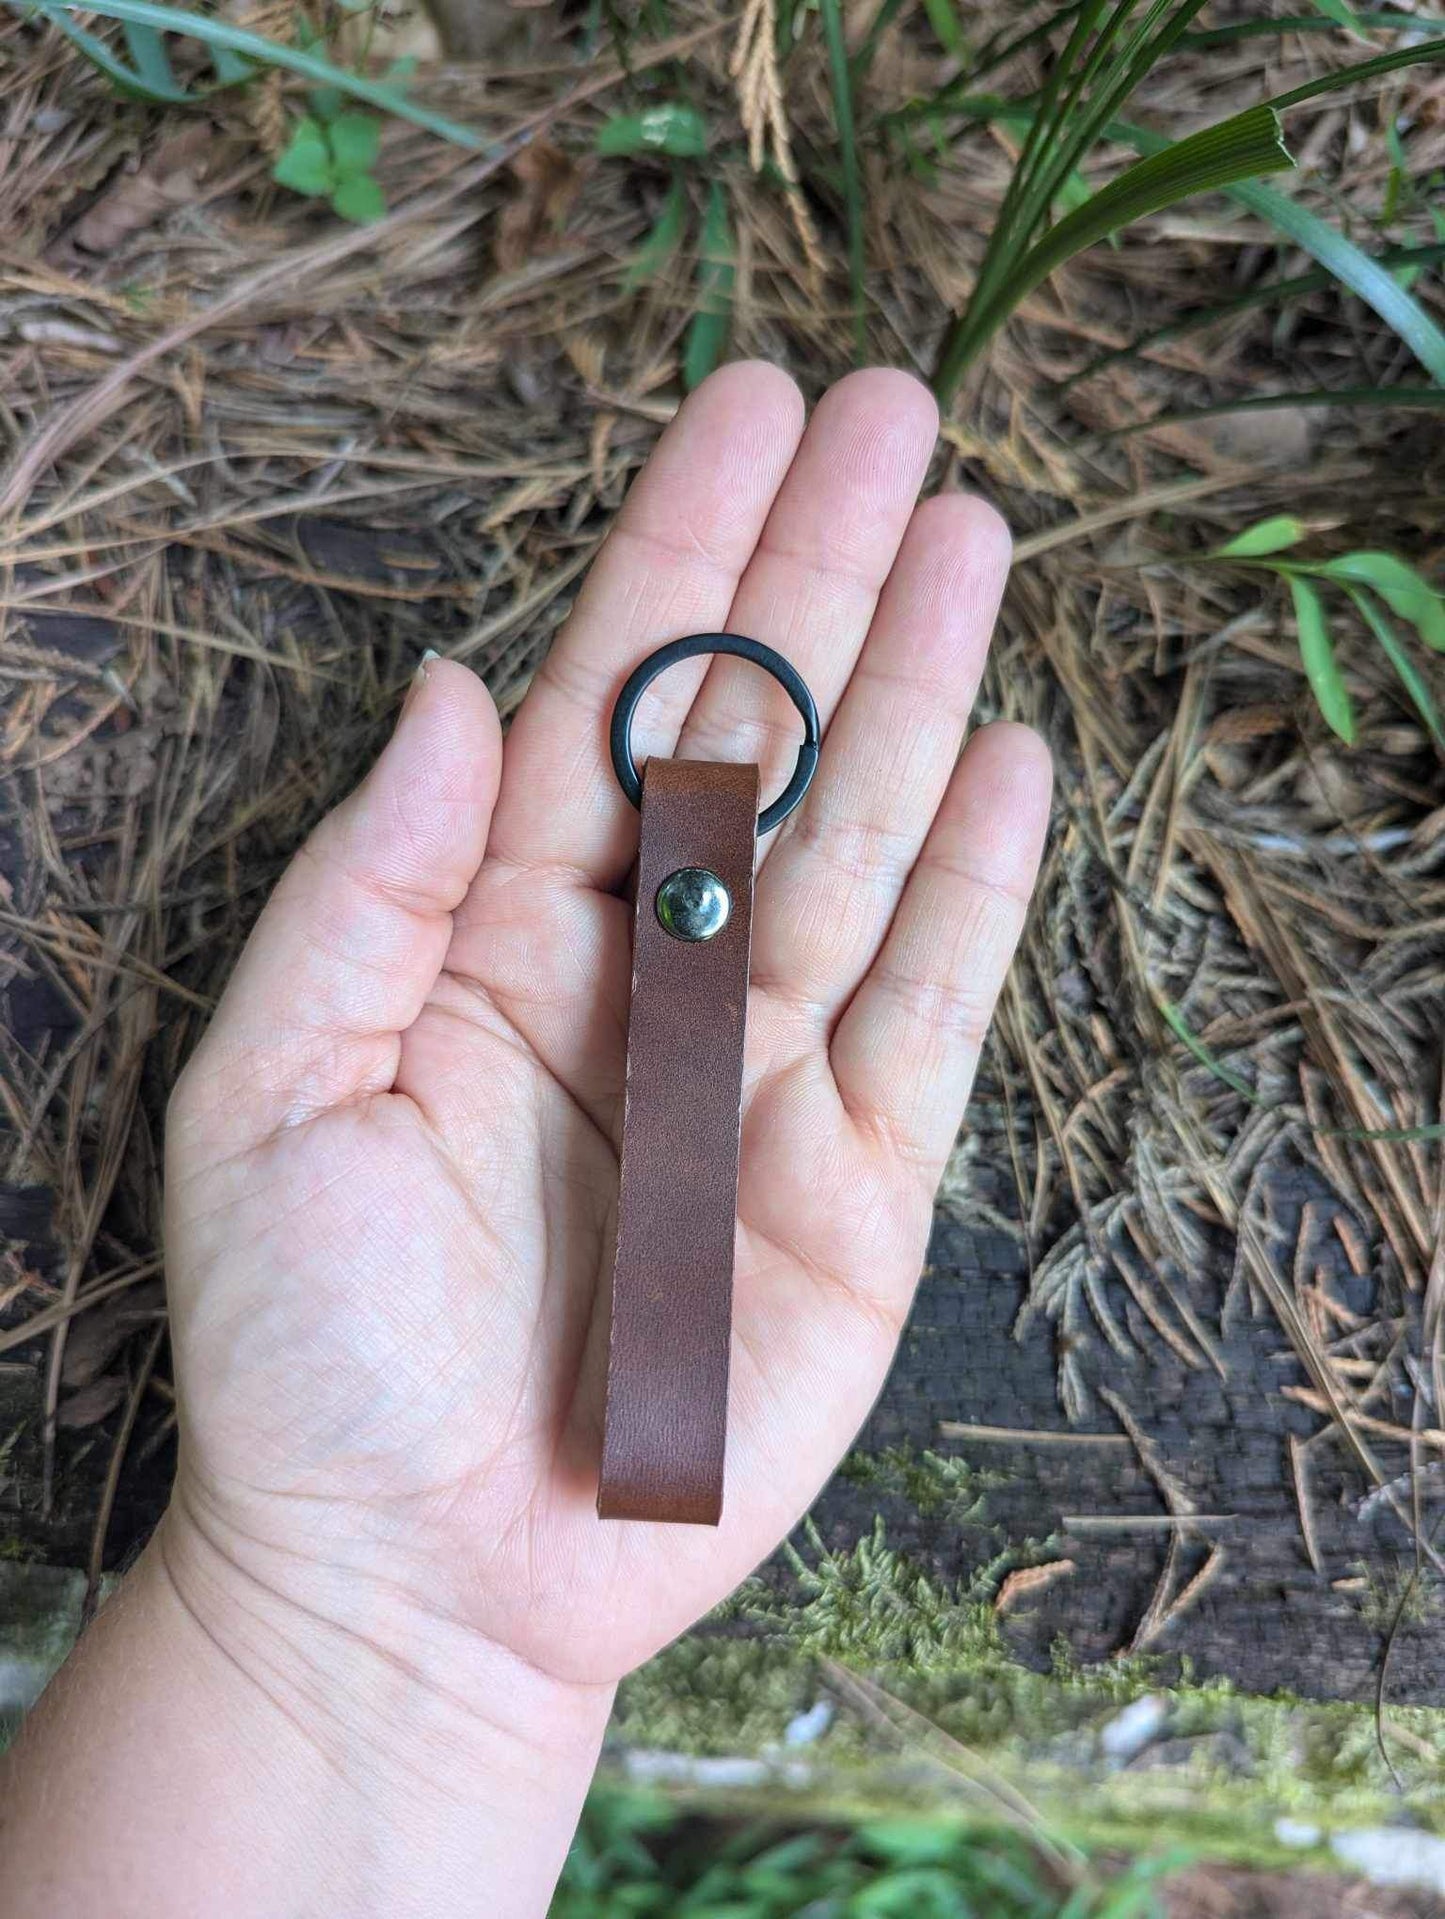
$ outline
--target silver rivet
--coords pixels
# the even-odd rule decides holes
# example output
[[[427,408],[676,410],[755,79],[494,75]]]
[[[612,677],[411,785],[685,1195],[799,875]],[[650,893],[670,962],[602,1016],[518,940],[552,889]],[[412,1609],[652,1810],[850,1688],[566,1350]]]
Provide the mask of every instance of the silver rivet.
[[[715,937],[727,923],[731,905],[729,893],[721,879],[707,868],[685,867],[670,874],[659,887],[655,903],[657,918],[664,930],[674,938],[691,943],[705,942]]]

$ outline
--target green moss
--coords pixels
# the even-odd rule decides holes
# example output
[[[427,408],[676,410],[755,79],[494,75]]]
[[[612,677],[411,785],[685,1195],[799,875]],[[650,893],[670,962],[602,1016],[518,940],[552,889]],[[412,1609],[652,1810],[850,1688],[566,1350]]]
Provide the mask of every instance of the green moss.
[[[961,1457],[896,1447],[874,1454],[855,1452],[846,1458],[838,1471],[843,1480],[881,1495],[903,1498],[922,1519],[955,1528],[983,1521],[987,1492],[998,1483],[998,1476],[979,1469]]]
[[[1046,1672],[1019,1664],[1002,1637],[992,1604],[1002,1567],[1029,1555],[1021,1547],[991,1553],[963,1580],[950,1583],[889,1544],[882,1522],[852,1547],[829,1550],[810,1521],[766,1576],[750,1579],[717,1619],[672,1646],[623,1687],[616,1728],[626,1743],[702,1753],[762,1753],[779,1742],[790,1719],[829,1691],[829,1662],[869,1675],[1001,1779],[1021,1789],[1060,1830],[1085,1832],[1094,1844],[1147,1841],[1163,1822],[1172,1838],[1207,1830],[1222,1857],[1267,1861],[1288,1856],[1273,1838],[1273,1821],[1283,1813],[1327,1826],[1380,1820],[1399,1812],[1400,1790],[1380,1751],[1374,1713],[1368,1706],[1241,1695],[1224,1681],[1195,1682],[1188,1670],[1165,1686],[1156,1663],[1134,1658],[1081,1666],[1061,1645]],[[1417,1815],[1445,1822],[1445,1712],[1391,1709],[1384,1723],[1404,1730],[1390,1757]],[[859,1717],[844,1710],[809,1757],[830,1791],[884,1791],[897,1757]],[[1167,1702],[1166,1746],[1123,1770],[1109,1769],[1097,1733],[1122,1706],[1144,1690],[1158,1690]]]

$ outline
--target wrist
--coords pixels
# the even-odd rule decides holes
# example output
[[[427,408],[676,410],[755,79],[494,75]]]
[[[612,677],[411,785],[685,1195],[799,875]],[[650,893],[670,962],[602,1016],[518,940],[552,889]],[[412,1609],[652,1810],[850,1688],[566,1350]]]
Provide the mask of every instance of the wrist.
[[[611,1706],[612,1686],[565,1683],[467,1627],[425,1609],[410,1595],[374,1578],[281,1560],[253,1543],[219,1537],[179,1500],[167,1514],[146,1558],[192,1634],[226,1670],[225,1687],[250,1694],[246,1710],[274,1722],[278,1751],[298,1778],[314,1770],[325,1798],[324,1830],[335,1836],[338,1890],[334,1910],[360,1914],[460,1910],[484,1883],[498,1918],[545,1913],[593,1772]]]

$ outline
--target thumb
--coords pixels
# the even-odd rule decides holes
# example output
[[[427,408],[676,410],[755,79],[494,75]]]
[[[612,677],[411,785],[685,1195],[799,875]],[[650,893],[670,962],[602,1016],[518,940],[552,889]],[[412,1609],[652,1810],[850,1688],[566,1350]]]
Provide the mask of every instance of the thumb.
[[[479,678],[460,664],[431,657],[420,665],[388,744],[364,782],[319,825],[283,875],[251,934],[206,1035],[177,1088],[176,1106],[222,1122],[228,1135],[255,1138],[359,1096],[389,1090],[397,1067],[401,1034],[418,1015],[446,959],[454,911],[481,865],[500,776],[502,745],[497,711]]]

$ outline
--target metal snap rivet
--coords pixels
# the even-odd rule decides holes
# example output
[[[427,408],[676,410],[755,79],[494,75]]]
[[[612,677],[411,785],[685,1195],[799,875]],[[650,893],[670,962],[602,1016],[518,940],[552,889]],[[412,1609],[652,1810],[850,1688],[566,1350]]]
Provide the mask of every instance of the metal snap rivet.
[[[672,873],[661,884],[656,895],[655,908],[659,923],[670,936],[685,942],[698,943],[711,940],[723,929],[729,917],[731,902],[727,888],[716,874],[705,868],[685,867]]]

